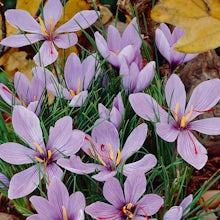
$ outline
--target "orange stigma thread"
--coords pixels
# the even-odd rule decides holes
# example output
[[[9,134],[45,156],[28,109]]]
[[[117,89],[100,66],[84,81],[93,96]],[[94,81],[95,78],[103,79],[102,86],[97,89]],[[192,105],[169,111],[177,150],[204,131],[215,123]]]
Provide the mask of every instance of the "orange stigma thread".
[[[68,220],[67,210],[66,209],[64,205],[62,205],[62,220]]]

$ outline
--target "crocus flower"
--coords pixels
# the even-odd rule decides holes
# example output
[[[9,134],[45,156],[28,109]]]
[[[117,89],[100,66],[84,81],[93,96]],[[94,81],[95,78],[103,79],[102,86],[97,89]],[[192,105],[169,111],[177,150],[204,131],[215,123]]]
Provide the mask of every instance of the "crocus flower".
[[[66,187],[62,182],[62,181],[56,178],[52,178],[51,183],[49,184],[47,193],[48,195],[48,200],[42,197],[38,196],[31,196],[30,200],[36,210],[38,214],[35,214],[27,218],[27,220],[80,220],[84,220],[85,199],[83,194],[80,192],[76,192],[70,195],[70,197]]]
[[[33,164],[32,166],[14,175],[10,182],[8,193],[8,198],[13,199],[23,197],[32,192],[38,185],[40,180],[46,175],[47,178],[48,183],[52,177],[55,176],[60,179],[63,174],[63,172],[56,163],[57,160],[65,155],[69,156],[77,152],[80,148],[84,140],[84,134],[80,131],[76,130],[72,130],[72,119],[68,116],[62,118],[55,122],[55,126],[50,128],[50,130],[47,145],[45,144],[38,117],[32,112],[22,106],[15,106],[12,115],[12,122],[14,130],[30,147],[26,147],[18,143],[9,142],[0,145],[0,158],[8,163],[16,165],[29,164]]]
[[[214,79],[203,82],[194,89],[186,107],[186,94],[184,85],[178,76],[174,74],[172,74],[167,83],[165,89],[166,100],[168,107],[168,112],[165,111],[163,107],[159,104],[149,95],[142,93],[131,94],[129,98],[131,104],[135,112],[141,117],[146,120],[156,122],[156,132],[161,138],[168,142],[173,142],[177,139],[177,151],[183,159],[197,169],[201,169],[207,162],[207,151],[201,143],[199,142],[191,131],[197,131],[209,135],[220,135],[220,119],[219,117],[194,120],[200,114],[207,112],[213,112],[212,107],[216,105],[220,98],[220,79]],[[156,119],[159,118],[160,122]]]
[[[95,32],[95,34],[94,34],[97,47],[103,58],[106,58],[109,63],[116,67],[119,67],[121,58],[124,57],[128,63],[130,63],[134,60],[136,59],[136,55],[138,56],[140,53],[140,49],[142,42],[141,38],[138,33],[138,26],[136,20],[136,18],[133,18],[132,20],[125,30],[121,36],[117,28],[111,25],[108,28],[107,39],[107,43],[104,38],[99,32]]]
[[[71,53],[68,58],[65,65],[64,72],[64,82],[65,80],[64,86],[58,83],[58,81],[50,71],[39,67],[35,69],[35,75],[39,78],[44,82],[46,76],[46,85],[47,89],[54,95],[67,100],[71,100],[69,106],[73,106],[78,107],[82,105],[88,95],[88,90],[94,77],[97,77],[96,70],[96,59],[94,54],[91,55],[85,58],[82,63],[79,58],[75,53]]]
[[[154,215],[160,208],[164,202],[162,198],[156,194],[150,194],[144,195],[140,200],[140,198],[144,193],[146,189],[146,179],[144,174],[136,170],[134,173],[128,176],[124,184],[124,194],[120,184],[120,183],[117,179],[113,177],[107,180],[104,185],[103,190],[103,194],[105,198],[109,203],[106,203],[98,201],[86,207],[85,211],[91,216],[95,219],[110,220],[119,219],[117,220],[138,219],[143,219],[150,220],[150,216]]]
[[[179,64],[190,61],[192,59],[198,55],[196,54],[187,54],[175,51],[173,48],[174,47],[176,42],[184,35],[184,30],[178,27],[175,27],[171,35],[171,32],[167,25],[163,23],[161,23],[159,28],[156,29],[156,34],[155,39],[157,47],[160,52],[165,59],[169,62],[171,70],[172,72]]]
[[[59,48],[65,49],[70,47],[76,44],[78,40],[77,36],[74,32],[88,27],[96,21],[98,17],[98,13],[93,10],[85,10],[78,13],[72,17],[69,21],[57,28],[55,28],[61,16],[63,7],[60,0],[48,0],[46,4],[43,9],[43,18],[38,17],[39,23],[27,12],[23,10],[17,9],[11,9],[6,11],[5,16],[7,21],[13,26],[17,28],[22,31],[30,33],[31,34],[19,34],[10,36],[2,40],[0,44],[11,47],[20,47],[28,45],[40,41],[44,41],[38,53],[35,55],[34,60],[38,65],[46,66],[54,62],[58,58],[58,53],[54,45],[54,44]]]
[[[193,197],[191,194],[189,195],[181,202],[179,206],[174,206],[169,209],[165,214],[163,218],[163,220],[181,220],[183,216],[187,214],[190,210],[189,208],[187,209],[186,209],[188,205],[192,202],[193,198]]]
[[[70,159],[60,159],[57,163],[62,167],[72,172],[79,174],[91,173],[98,169],[99,173],[92,176],[95,179],[99,181],[104,181],[111,177],[115,176],[118,171],[122,173],[126,176],[137,171],[135,170],[140,170],[144,173],[150,170],[156,165],[157,161],[154,155],[150,154],[145,155],[141,160],[129,164],[125,164],[125,161],[133,154],[140,149],[144,142],[146,138],[147,132],[147,125],[143,123],[134,129],[127,139],[121,151],[120,148],[120,141],[118,132],[114,125],[108,121],[104,121],[93,128],[91,136],[86,135],[82,148],[96,163],[83,163],[81,159],[77,156],[71,156]]]
[[[99,103],[98,107],[99,115],[101,119],[109,119],[110,122],[114,124],[117,129],[119,129],[121,122],[124,111],[124,106],[122,98],[121,93],[117,93],[119,94],[114,98],[112,105],[112,107],[111,111],[104,106],[103,104]]]
[[[14,87],[17,95],[16,97],[8,87],[1,83],[0,84],[0,95],[4,101],[8,104],[12,106],[15,105],[22,105],[26,107],[30,110],[34,112],[38,115],[39,115],[41,107],[43,101],[44,85],[38,78],[34,77],[33,77],[31,82],[24,74],[23,74],[19,72],[16,72],[14,78]]]
[[[145,65],[143,69],[140,69],[136,63],[134,62],[132,62],[129,66],[127,63],[124,58],[121,61],[120,72],[121,77],[122,75],[122,84],[125,89],[126,93],[134,93],[141,92],[149,86],[154,77],[155,67],[155,63],[156,62],[152,61]]]
[[[9,185],[9,180],[4,174],[0,173],[0,189],[3,190],[7,190],[7,188]]]

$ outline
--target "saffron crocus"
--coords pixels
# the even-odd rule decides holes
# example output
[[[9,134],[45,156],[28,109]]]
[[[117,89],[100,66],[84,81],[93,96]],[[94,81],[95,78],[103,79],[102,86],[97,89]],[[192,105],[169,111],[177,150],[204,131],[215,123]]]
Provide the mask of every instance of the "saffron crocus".
[[[95,163],[83,163],[81,159],[77,156],[71,156],[70,159],[60,159],[57,163],[62,167],[72,172],[79,174],[91,173],[98,169],[99,173],[92,176],[95,179],[99,181],[104,181],[111,177],[115,176],[118,171],[122,173],[127,176],[131,174],[137,170],[140,170],[144,173],[150,170],[156,165],[157,161],[154,155],[148,154],[138,161],[129,164],[125,164],[126,160],[132,155],[140,149],[144,142],[146,138],[147,132],[147,125],[143,123],[134,129],[127,139],[121,151],[120,148],[120,141],[118,132],[114,125],[108,121],[104,121],[98,125],[93,128],[92,132],[91,137],[87,135],[83,144],[82,149],[86,153],[93,159]]]
[[[46,176],[48,182],[54,176],[60,179],[64,172],[56,163],[57,159],[64,157],[64,155],[69,156],[77,152],[80,148],[84,140],[84,136],[83,132],[76,130],[72,130],[72,119],[68,116],[62,118],[55,122],[55,126],[50,128],[50,130],[47,145],[45,144],[38,117],[32,112],[22,106],[15,106],[12,115],[12,122],[14,130],[30,147],[26,147],[18,143],[9,142],[0,145],[0,158],[8,163],[16,165],[28,164],[33,165],[28,168],[14,175],[10,182],[8,193],[8,198],[13,199],[23,197],[27,195],[36,189],[41,179]]]
[[[187,214],[190,210],[189,208],[187,209],[186,209],[191,202],[192,202],[193,198],[193,197],[191,194],[189,195],[181,202],[179,206],[174,206],[169,209],[165,214],[163,218],[163,220],[181,220],[183,216]]]
[[[156,29],[156,34],[155,39],[157,47],[160,52],[165,59],[169,62],[171,71],[172,72],[179,64],[190,61],[192,59],[198,55],[196,54],[187,54],[175,51],[173,48],[174,47],[176,42],[184,35],[184,30],[178,27],[175,27],[172,33],[171,32],[167,25],[163,23],[161,23],[159,28]]]
[[[14,87],[17,95],[14,95],[10,89],[6,86],[5,85],[0,83],[0,95],[4,101],[8,104],[12,106],[15,105],[22,105],[39,115],[44,96],[43,98],[43,95],[45,86],[44,85],[38,78],[34,77],[33,77],[31,82],[24,74],[23,74],[19,72],[16,72],[14,78]]]
[[[141,70],[135,62],[132,62],[129,66],[127,63],[124,58],[123,60],[122,58],[120,69],[120,74],[122,77],[122,84],[125,89],[126,93],[134,93],[141,92],[149,86],[154,77],[155,67],[155,62],[153,61],[150,62],[143,67]]]
[[[70,101],[69,106],[80,107],[86,99],[88,95],[88,90],[94,77],[97,77],[96,70],[96,59],[94,54],[91,55],[85,58],[82,63],[79,58],[75,53],[71,53],[68,58],[65,64],[64,73],[64,81],[63,85],[58,83],[58,81],[50,71],[39,67],[35,69],[35,75],[39,78],[44,82],[46,77],[46,85],[47,89],[54,95],[58,97],[63,98]]]
[[[69,21],[57,28],[55,28],[61,16],[63,7],[60,0],[48,0],[46,4],[43,9],[43,18],[38,17],[39,23],[27,12],[23,10],[17,9],[11,9],[6,11],[5,16],[7,21],[13,26],[24,32],[27,32],[27,34],[19,34],[10,36],[2,40],[0,44],[11,47],[20,47],[28,45],[40,41],[44,41],[38,53],[35,55],[34,60],[36,64],[46,66],[54,62],[58,58],[58,53],[54,45],[54,44],[59,48],[65,49],[70,47],[76,44],[78,40],[77,36],[74,32],[78,31],[78,30],[87,28],[96,21],[98,17],[98,13],[93,10],[86,10],[79,12],[70,19]]]
[[[76,192],[70,195],[69,195],[68,191],[66,187],[62,182],[62,181],[56,178],[52,178],[51,182],[48,187],[47,196],[48,194],[48,200],[42,197],[38,196],[32,196],[30,199],[31,202],[38,214],[35,214],[27,218],[27,220],[62,220],[84,220],[85,199],[83,194],[80,192]]]
[[[132,20],[125,30],[121,36],[117,28],[111,25],[108,28],[107,39],[107,43],[104,38],[99,32],[95,32],[95,39],[97,47],[103,58],[106,58],[109,63],[116,67],[119,67],[121,58],[124,57],[129,64],[139,56],[140,50],[139,52],[142,42],[141,38],[138,33],[138,26],[136,20],[136,18],[133,18]]]
[[[98,201],[86,207],[85,211],[91,216],[95,219],[112,220],[116,219],[120,220],[135,219],[142,219],[151,220],[150,216],[154,215],[160,208],[164,202],[162,198],[156,194],[147,194],[140,198],[144,193],[146,189],[146,179],[144,174],[136,170],[134,173],[128,176],[124,184],[124,194],[120,184],[120,183],[117,179],[113,177],[107,180],[104,185],[103,190],[103,194],[105,198],[109,203],[106,203]]]
[[[161,106],[149,95],[142,93],[131,94],[129,98],[131,104],[135,112],[141,117],[146,120],[156,122],[156,132],[161,138],[168,142],[173,142],[177,139],[177,151],[183,159],[197,169],[201,169],[207,162],[207,151],[203,145],[199,142],[191,131],[197,131],[204,134],[211,135],[220,135],[220,119],[219,117],[194,120],[200,114],[207,112],[214,112],[212,108],[216,105],[220,98],[220,79],[214,79],[203,82],[194,89],[186,107],[186,94],[184,85],[178,76],[174,74],[172,74],[167,83],[165,89],[166,102],[168,106],[168,113]],[[160,117],[160,122],[156,119]]]
[[[8,186],[9,186],[9,180],[4,174],[0,173],[0,189],[6,191]]]
[[[103,104],[99,103],[98,108],[100,118],[105,119],[109,119],[110,122],[114,124],[117,129],[119,129],[122,119],[122,118],[124,111],[124,106],[122,98],[121,93],[117,93],[119,94],[114,98],[112,105],[112,107],[111,111],[104,106]]]

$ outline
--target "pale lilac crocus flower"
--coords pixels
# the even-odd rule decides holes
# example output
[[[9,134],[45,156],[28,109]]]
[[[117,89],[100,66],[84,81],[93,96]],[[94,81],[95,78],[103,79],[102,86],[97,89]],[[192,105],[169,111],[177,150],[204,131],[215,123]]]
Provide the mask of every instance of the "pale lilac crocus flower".
[[[167,82],[165,89],[166,103],[167,101],[168,108],[163,107],[154,100],[150,95],[142,93],[130,94],[129,100],[134,111],[141,117],[146,120],[156,122],[156,132],[161,138],[168,142],[173,142],[177,139],[177,151],[183,159],[197,169],[201,169],[206,163],[208,158],[206,148],[199,142],[191,131],[197,131],[204,134],[211,135],[220,135],[220,117],[215,117],[197,120],[193,120],[200,114],[207,112],[214,112],[213,106],[217,104],[220,98],[220,79],[214,79],[203,82],[197,86],[196,86],[186,106],[186,93],[184,85],[178,75],[172,74]],[[167,112],[163,109],[168,109],[168,112]],[[158,123],[158,117],[160,121]]]
[[[51,181],[48,187],[47,193],[48,199],[44,198],[40,196],[33,196],[29,199],[36,210],[38,214],[35,214],[27,218],[27,220],[80,220],[84,220],[85,199],[83,194],[80,192],[75,192],[70,195],[66,187],[62,182],[62,181],[54,177]]]
[[[121,58],[124,57],[129,64],[133,61],[139,58],[140,50],[140,49],[142,42],[141,38],[138,33],[138,26],[136,20],[136,18],[133,18],[132,20],[125,30],[121,36],[117,28],[111,25],[108,27],[107,40],[107,42],[104,38],[99,32],[95,32],[95,34],[94,34],[97,47],[103,58],[106,58],[109,63],[116,67],[119,67]]]
[[[0,158],[8,163],[16,165],[28,164],[33,165],[28,168],[14,175],[10,182],[8,193],[8,198],[13,199],[23,197],[27,195],[36,189],[41,179],[46,176],[48,183],[53,176],[61,178],[63,174],[62,170],[56,163],[57,159],[64,157],[64,155],[69,156],[77,152],[80,148],[84,140],[84,133],[78,130],[72,130],[72,117],[66,116],[56,121],[54,127],[50,127],[48,140],[46,146],[45,144],[38,117],[31,111],[21,106],[15,106],[12,115],[12,122],[14,131],[27,143],[29,147],[26,147],[18,143],[9,142],[0,145]]]
[[[9,186],[9,181],[8,177],[7,177],[2,173],[0,173],[0,189],[6,191],[8,186]]]
[[[44,83],[46,78],[46,86],[47,90],[51,92],[54,96],[62,98],[66,100],[70,100],[69,106],[79,107],[83,104],[86,99],[88,95],[88,89],[90,88],[92,80],[97,77],[98,73],[96,73],[96,58],[95,54],[92,54],[87,57],[81,62],[79,58],[76,53],[71,53],[67,59],[64,70],[64,82],[59,83],[53,74],[49,70],[39,67],[35,68],[35,75]]]
[[[193,198],[193,197],[191,194],[189,195],[181,202],[179,206],[174,206],[169,209],[165,214],[163,218],[163,220],[181,220],[183,216],[187,214],[190,210],[189,208],[187,209],[186,209],[191,202],[192,202]]]
[[[148,62],[141,70],[136,63],[137,62],[132,62],[129,66],[124,58],[121,61],[120,72],[119,72],[122,77],[122,84],[125,89],[126,93],[134,93],[141,92],[149,86],[152,81],[154,77],[155,69],[155,61]]]
[[[105,198],[109,203],[106,203],[98,201],[86,207],[85,212],[87,213],[95,219],[109,220],[113,220],[117,219],[118,220],[137,219],[154,220],[149,216],[151,216],[158,212],[158,211],[164,202],[160,196],[156,194],[147,194],[140,198],[144,193],[146,189],[146,179],[144,174],[136,170],[134,173],[128,176],[124,184],[124,193],[121,187],[120,183],[117,179],[113,177],[107,180],[104,185],[103,190],[103,194]]]
[[[155,156],[151,154],[148,154],[138,161],[127,164],[125,164],[126,160],[140,149],[144,142],[146,138],[147,132],[147,125],[143,123],[135,128],[128,137],[121,151],[120,148],[120,141],[118,132],[114,125],[108,121],[104,121],[98,125],[93,128],[91,136],[86,135],[85,140],[81,149],[92,158],[97,163],[85,163],[77,156],[71,156],[70,159],[60,159],[57,163],[62,167],[74,173],[81,174],[88,174],[93,172],[97,170],[99,174],[92,175],[93,178],[99,181],[104,181],[111,177],[116,175],[117,171],[122,173],[127,176],[138,170],[142,171],[143,173],[147,172],[155,166],[156,166],[157,160]]]
[[[187,54],[180,52],[176,51],[173,49],[176,43],[184,34],[184,30],[178,27],[175,27],[172,33],[167,25],[163,23],[161,23],[159,28],[156,29],[156,33],[155,38],[156,44],[158,49],[164,58],[169,62],[170,66],[171,72],[179,65],[182,63],[187,62],[196,57],[198,55],[196,54]]]
[[[13,26],[24,32],[27,32],[27,34],[19,34],[10,36],[2,40],[0,44],[11,47],[20,47],[35,43],[39,41],[44,41],[38,53],[35,55],[34,60],[37,65],[41,65],[46,66],[54,62],[58,58],[58,53],[54,45],[54,44],[59,48],[65,49],[70,47],[76,44],[78,40],[77,36],[74,32],[87,28],[91,25],[96,21],[98,17],[98,13],[93,10],[86,10],[79,12],[70,19],[69,21],[57,28],[55,28],[62,14],[63,7],[60,0],[48,0],[43,9],[43,18],[38,17],[39,23],[27,12],[23,10],[17,9],[11,9],[6,11],[5,16],[7,21]]]
[[[124,106],[122,98],[121,93],[117,93],[119,94],[114,98],[112,105],[111,111],[108,109],[101,103],[98,104],[98,109],[100,118],[103,119],[109,120],[110,122],[114,124],[117,129],[119,129],[122,119],[122,118],[124,111]]]
[[[41,80],[35,77],[33,77],[31,81],[23,74],[19,72],[16,72],[14,76],[14,86],[16,94],[15,96],[12,91],[6,86],[4,84],[0,83],[0,95],[4,101],[8,104],[12,106],[15,105],[23,105],[23,106],[39,115],[44,98],[44,95],[43,95],[45,87]]]

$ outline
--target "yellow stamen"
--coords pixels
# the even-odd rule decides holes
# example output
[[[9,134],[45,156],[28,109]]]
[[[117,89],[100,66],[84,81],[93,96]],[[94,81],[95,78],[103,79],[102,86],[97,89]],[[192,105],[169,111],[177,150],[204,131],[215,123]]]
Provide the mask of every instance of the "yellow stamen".
[[[77,89],[77,94],[79,94],[81,89],[80,83],[81,85],[81,80],[82,79],[78,78]]]
[[[66,209],[64,205],[62,205],[62,220],[68,220],[67,210]]]
[[[109,142],[108,146],[110,150],[109,153],[110,158],[113,162],[114,156],[114,154],[113,149],[111,144]]]
[[[116,50],[115,53],[117,56],[120,52],[120,50]]]
[[[102,165],[106,167],[107,166],[105,162],[103,160],[99,154],[97,155],[98,157],[99,162],[100,161]]]
[[[133,205],[132,203],[128,203],[127,205],[123,206],[122,211],[128,218],[134,218],[134,214],[132,213],[131,209]]]
[[[34,101],[37,101],[37,97],[35,95],[34,97]]]
[[[121,155],[120,149],[118,149],[117,153],[116,166],[120,163]]]
[[[34,157],[37,162],[43,163],[45,161],[40,158],[36,156]]]
[[[53,33],[54,26],[53,25],[53,19],[54,18],[50,17],[50,37],[52,37]]]
[[[41,17],[38,17],[40,25],[41,30],[42,32],[45,36],[49,36],[49,34],[48,34],[44,23]]]
[[[52,151],[50,150],[49,149],[47,153],[48,155],[47,161],[48,159],[49,161],[52,155]]]
[[[75,95],[76,95],[74,91],[72,90],[70,90],[70,93],[73,98]]]
[[[190,118],[193,112],[193,105],[190,109],[190,110],[186,115],[185,117],[186,119],[187,122]]]
[[[44,154],[44,152],[41,146],[36,142],[34,142],[34,144],[37,149],[40,153],[40,154]]]
[[[187,125],[186,124],[187,121],[185,116],[184,115],[181,119],[180,123],[180,127],[183,128]]]
[[[179,103],[176,103],[176,104],[174,112],[174,117],[175,121],[178,121],[178,113],[179,107]]]

